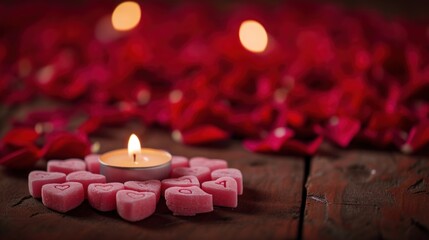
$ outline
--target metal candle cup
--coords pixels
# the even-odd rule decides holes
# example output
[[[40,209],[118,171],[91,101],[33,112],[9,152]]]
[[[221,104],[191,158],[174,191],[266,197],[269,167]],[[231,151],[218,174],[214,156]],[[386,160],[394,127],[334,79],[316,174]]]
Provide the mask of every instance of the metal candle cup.
[[[105,176],[108,182],[124,182],[132,180],[143,181],[141,180],[157,179],[161,180],[169,177],[171,169],[171,161],[172,157],[170,153],[162,150],[147,148],[141,148],[141,153],[137,154],[135,160],[129,155],[129,151],[126,149],[121,149],[108,152],[100,156],[99,160],[100,164],[100,173]]]

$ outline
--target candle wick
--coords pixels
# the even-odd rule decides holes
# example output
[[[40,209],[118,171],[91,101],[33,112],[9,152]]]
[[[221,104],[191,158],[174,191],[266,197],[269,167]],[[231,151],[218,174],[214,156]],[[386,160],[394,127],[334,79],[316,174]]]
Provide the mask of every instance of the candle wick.
[[[136,154],[134,152],[133,157],[134,163],[136,163]]]

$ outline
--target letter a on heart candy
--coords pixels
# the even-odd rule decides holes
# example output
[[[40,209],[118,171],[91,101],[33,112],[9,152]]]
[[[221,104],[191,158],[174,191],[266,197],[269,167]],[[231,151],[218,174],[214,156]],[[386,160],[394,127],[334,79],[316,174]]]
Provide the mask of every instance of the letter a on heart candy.
[[[222,177],[212,181],[207,181],[202,184],[202,189],[206,192],[213,195],[213,204],[216,206],[233,207],[233,208],[237,207],[238,203],[238,189],[236,181],[230,177]]]

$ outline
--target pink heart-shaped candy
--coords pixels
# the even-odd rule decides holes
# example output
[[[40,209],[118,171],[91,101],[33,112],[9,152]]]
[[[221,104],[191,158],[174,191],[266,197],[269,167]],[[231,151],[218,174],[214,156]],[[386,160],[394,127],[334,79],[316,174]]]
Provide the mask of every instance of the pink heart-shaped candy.
[[[196,176],[188,175],[189,176],[185,176],[177,178],[166,179],[162,180],[162,193],[164,193],[166,189],[170,188],[171,187],[186,187],[195,186],[199,187],[200,185],[198,178]]]
[[[186,157],[180,156],[173,156],[171,162],[171,168],[173,169],[179,167],[189,167],[189,161]]]
[[[51,183],[64,183],[66,180],[66,175],[63,173],[55,172],[35,171],[31,171],[28,177],[28,181],[29,191],[31,195],[35,198],[37,198],[41,197],[41,190],[43,185]]]
[[[116,197],[117,213],[124,219],[131,221],[138,221],[148,217],[155,212],[156,204],[156,197],[154,193],[150,192],[140,192],[129,190],[121,190],[117,192]]]
[[[91,206],[100,211],[111,211],[116,209],[116,196],[117,192],[124,189],[124,185],[121,183],[114,182],[110,183],[95,183],[89,184],[87,192],[89,202]]]
[[[99,174],[100,172],[100,168],[99,155],[97,154],[91,154],[86,156],[85,156],[84,160],[86,164],[87,170],[93,173]]]
[[[67,182],[62,184],[47,184],[42,187],[42,201],[45,206],[54,210],[61,212],[66,212],[78,206],[83,202],[84,198],[84,192],[83,187],[81,183],[73,182]]]
[[[229,168],[225,169],[220,169],[216,170],[211,173],[211,177],[214,181],[215,180],[221,177],[230,177],[234,179],[237,182],[238,194],[241,195],[243,194],[243,177],[241,171],[237,169],[233,168]]]
[[[194,186],[189,187],[174,187],[168,188],[165,192],[165,196],[167,207],[172,211],[174,215],[191,216],[201,213],[209,212],[213,211],[213,202],[212,195],[205,192],[201,188]]]
[[[48,161],[47,167],[47,171],[50,172],[61,172],[67,174],[77,171],[82,171],[86,169],[86,165],[84,161],[79,159],[70,159],[66,160],[54,160]]]
[[[228,163],[224,160],[220,159],[210,159],[202,157],[195,157],[191,159],[190,158],[189,163],[190,167],[198,167],[202,166],[207,167],[212,171],[219,169],[223,169],[228,167]]]
[[[106,178],[104,175],[96,174],[86,171],[77,171],[71,173],[67,175],[66,180],[70,182],[78,182],[82,184],[84,188],[85,192],[85,196],[87,196],[87,191],[89,184],[94,183],[106,183]]]
[[[175,178],[191,175],[197,177],[199,182],[201,183],[206,181],[211,180],[210,175],[211,172],[209,168],[201,166],[202,167],[179,167],[172,170],[172,177]]]
[[[232,207],[237,207],[238,201],[238,188],[236,180],[230,177],[221,177],[213,181],[207,181],[202,184],[202,189],[206,192],[213,195],[213,204],[217,206]]]
[[[155,194],[157,202],[159,201],[161,189],[161,182],[158,180],[149,180],[145,181],[129,181],[124,183],[125,189],[134,190],[134,191],[143,192],[151,192]]]

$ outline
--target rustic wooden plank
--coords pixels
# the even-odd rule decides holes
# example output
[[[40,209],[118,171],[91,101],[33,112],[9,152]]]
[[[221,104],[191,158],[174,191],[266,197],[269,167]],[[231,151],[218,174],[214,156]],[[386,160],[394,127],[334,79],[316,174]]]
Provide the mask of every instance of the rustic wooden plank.
[[[165,205],[164,201],[160,202],[154,215],[142,221],[135,223],[129,223],[120,219],[116,212],[104,213],[98,212],[90,207],[86,202],[76,209],[64,214],[57,213],[44,207],[40,201],[30,197],[27,188],[27,173],[12,172],[0,168],[0,204],[1,208],[0,219],[0,239],[31,239],[55,238],[70,239],[118,238],[137,239],[147,238],[152,239],[194,239],[204,237],[204,239],[289,239],[297,238],[300,210],[304,163],[303,159],[280,156],[259,155],[245,151],[237,141],[220,147],[191,147],[173,142],[167,133],[159,130],[145,130],[135,124],[119,129],[109,129],[104,131],[103,137],[99,137],[95,140],[99,141],[103,152],[111,149],[124,147],[131,132],[136,132],[141,138],[143,145],[149,147],[163,148],[176,155],[193,156],[204,156],[214,158],[222,158],[228,160],[231,167],[239,168],[244,174],[244,195],[239,197],[239,206],[235,209],[215,207],[215,211],[211,213],[198,215],[194,217],[177,217],[172,215]]]
[[[306,186],[307,192],[303,232],[304,239],[425,239],[429,239],[429,159],[425,158],[407,156],[384,152],[352,151],[345,151],[337,156],[320,156],[313,159],[310,174]]]

